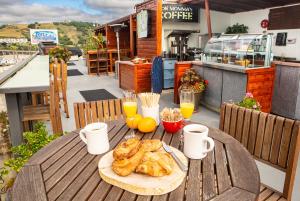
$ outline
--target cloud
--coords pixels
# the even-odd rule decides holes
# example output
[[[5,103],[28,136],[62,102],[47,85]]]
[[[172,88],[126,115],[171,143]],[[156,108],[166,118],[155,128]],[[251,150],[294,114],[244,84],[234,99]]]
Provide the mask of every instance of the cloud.
[[[84,0],[84,2],[88,5],[93,8],[98,8],[103,9],[101,8],[116,9],[122,9],[133,10],[135,4],[139,3],[142,1],[140,0]]]
[[[0,0],[0,24],[24,23],[41,22],[55,22],[68,20],[83,21],[102,23],[104,23],[110,20],[114,17],[113,15],[101,14],[90,14],[81,10],[67,7],[54,6],[50,6],[39,3],[28,4],[21,0],[14,1],[8,0]]]
[[[98,9],[102,13],[107,15],[110,16],[111,19],[115,19],[131,14],[135,11],[134,8],[135,5],[143,1],[144,0],[84,0],[84,3],[90,8],[94,9]]]

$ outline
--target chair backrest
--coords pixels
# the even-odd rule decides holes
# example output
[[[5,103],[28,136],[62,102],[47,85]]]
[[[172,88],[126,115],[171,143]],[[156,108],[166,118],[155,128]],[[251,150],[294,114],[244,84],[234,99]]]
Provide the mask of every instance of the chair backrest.
[[[61,116],[59,106],[60,99],[59,94],[58,78],[57,72],[57,68],[56,64],[54,64],[53,69],[53,73],[54,74],[50,73],[50,114],[53,132],[53,133],[58,134],[62,134],[63,131],[62,126]]]
[[[299,129],[300,121],[293,120],[270,114],[248,109],[231,104],[224,103],[221,108],[220,121],[220,129],[233,137],[243,144],[244,147],[258,160],[285,172],[286,174],[283,192],[283,196],[289,200],[291,198],[295,177],[300,146],[300,142]]]
[[[76,127],[78,129],[85,127],[88,124],[96,122],[104,121],[104,122],[112,120],[116,120],[122,118],[123,118],[122,100],[120,99],[113,99],[109,100],[97,101],[92,102],[74,103],[74,112]]]
[[[32,104],[33,106],[44,105],[48,105],[49,103],[49,93],[45,91],[40,91],[42,92],[31,92],[31,98]]]
[[[66,82],[67,78],[67,64],[62,60],[59,61],[56,57],[53,64],[52,62],[49,67],[50,67],[50,73],[53,74],[54,72],[54,66],[56,66],[57,70],[57,76],[58,80],[65,80]]]

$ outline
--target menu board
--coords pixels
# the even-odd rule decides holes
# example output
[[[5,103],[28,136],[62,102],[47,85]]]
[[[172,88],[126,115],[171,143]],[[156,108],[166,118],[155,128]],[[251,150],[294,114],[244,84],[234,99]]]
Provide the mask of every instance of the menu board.
[[[163,21],[178,22],[185,22],[198,23],[199,21],[199,10],[197,7],[189,5],[177,4],[163,4]]]
[[[35,29],[30,29],[31,44],[39,44],[41,42],[53,42],[57,44],[58,44],[58,32],[57,30]]]
[[[149,30],[150,26],[149,25],[149,11],[147,10],[143,10],[137,14],[137,32],[138,38],[147,38],[148,36],[150,31]]]

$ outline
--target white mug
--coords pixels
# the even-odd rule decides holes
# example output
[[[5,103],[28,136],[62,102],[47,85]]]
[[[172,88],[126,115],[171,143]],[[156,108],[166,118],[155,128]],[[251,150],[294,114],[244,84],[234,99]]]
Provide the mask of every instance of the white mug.
[[[207,153],[213,150],[214,146],[214,142],[212,138],[208,137],[208,133],[209,129],[205,126],[198,124],[191,124],[189,125],[188,125],[183,128],[184,134],[184,153],[188,158],[193,159],[202,159],[207,156]],[[207,148],[207,143],[209,144],[209,148]]]
[[[87,125],[85,128],[81,130],[79,135],[80,135],[81,140],[86,144],[87,144],[87,149],[89,153],[95,155],[102,154],[108,151],[110,147],[109,146],[108,134],[107,129],[107,124],[103,123],[94,123]]]

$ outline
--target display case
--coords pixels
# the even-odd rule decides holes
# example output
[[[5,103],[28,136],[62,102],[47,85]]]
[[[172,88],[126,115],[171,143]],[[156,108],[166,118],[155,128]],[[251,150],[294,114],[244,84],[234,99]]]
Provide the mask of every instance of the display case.
[[[218,37],[214,37],[209,40],[205,48],[202,58],[204,62],[212,62],[224,64],[229,64],[238,66],[242,66],[247,68],[268,67],[272,59],[271,44],[272,46],[272,36],[269,34],[223,34]]]

